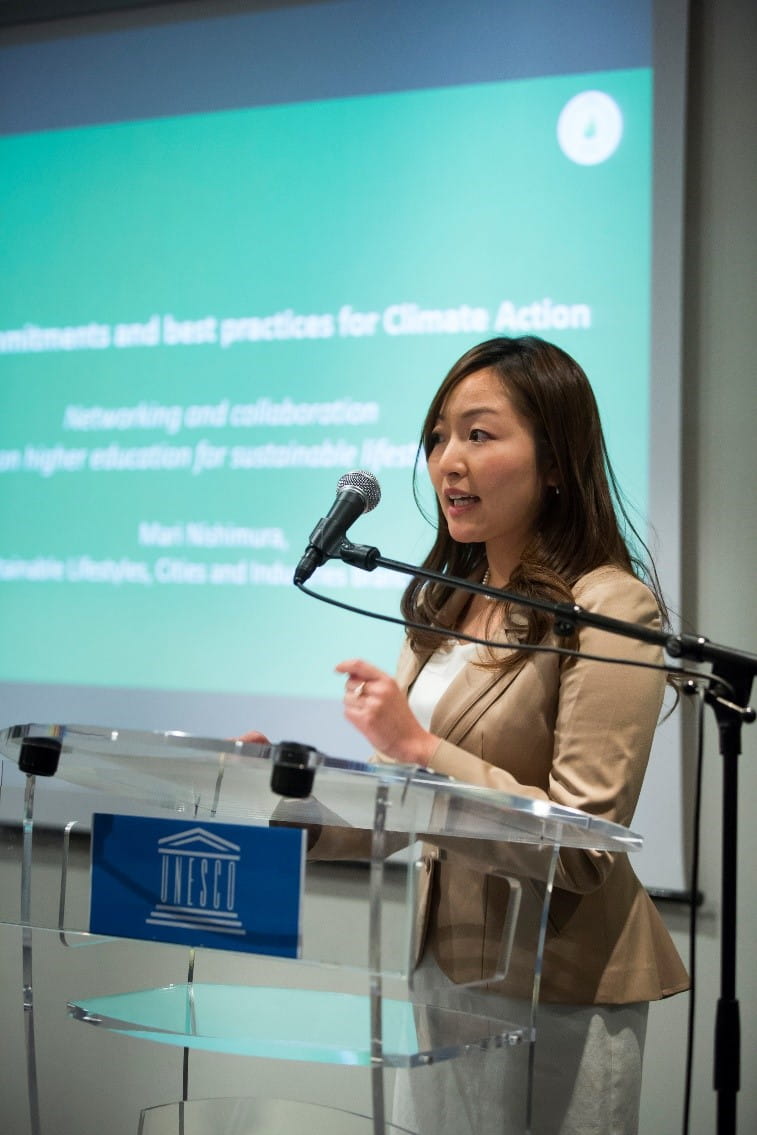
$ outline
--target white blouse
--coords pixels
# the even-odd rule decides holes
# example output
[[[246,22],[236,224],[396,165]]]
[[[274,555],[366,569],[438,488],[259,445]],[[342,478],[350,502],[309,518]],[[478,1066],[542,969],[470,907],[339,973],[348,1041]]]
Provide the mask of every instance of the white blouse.
[[[439,700],[454,679],[465,666],[476,659],[480,648],[478,644],[461,641],[453,642],[450,649],[438,649],[428,660],[416,679],[409,696],[409,705],[417,719],[425,729],[429,729],[432,715]]]

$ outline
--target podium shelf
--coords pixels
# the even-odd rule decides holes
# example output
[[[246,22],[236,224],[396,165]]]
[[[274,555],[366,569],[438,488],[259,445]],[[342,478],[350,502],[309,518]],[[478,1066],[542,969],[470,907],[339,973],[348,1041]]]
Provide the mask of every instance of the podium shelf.
[[[371,1067],[371,1004],[368,996],[297,989],[192,983],[104,996],[68,1003],[69,1013],[75,1020],[153,1042],[225,1054],[367,1067]],[[476,1049],[496,1049],[526,1044],[530,1038],[528,1028],[479,1016],[474,1018],[454,1010],[426,1006],[424,1011],[440,1024],[454,1019],[461,1043],[432,1049],[420,1045],[412,1002],[382,998],[383,1063],[388,1067],[419,1067],[454,1058]]]

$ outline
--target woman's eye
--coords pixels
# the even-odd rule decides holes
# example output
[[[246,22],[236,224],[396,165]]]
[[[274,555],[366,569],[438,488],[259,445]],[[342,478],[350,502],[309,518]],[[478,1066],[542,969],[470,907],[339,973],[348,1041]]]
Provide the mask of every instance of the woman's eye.
[[[439,444],[442,440],[442,435],[437,431],[430,433],[429,440],[429,449],[432,449]]]
[[[470,431],[470,440],[474,442],[481,442],[487,440],[490,436],[485,430],[475,428]]]

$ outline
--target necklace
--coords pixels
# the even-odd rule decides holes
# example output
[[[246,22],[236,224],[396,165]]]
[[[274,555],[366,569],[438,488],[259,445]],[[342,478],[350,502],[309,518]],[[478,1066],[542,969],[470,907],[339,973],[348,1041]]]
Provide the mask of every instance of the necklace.
[[[482,586],[486,587],[489,586],[490,572],[489,568],[487,568],[481,581]],[[498,601],[496,597],[489,595],[484,595],[483,597],[486,601],[491,602],[496,602]]]

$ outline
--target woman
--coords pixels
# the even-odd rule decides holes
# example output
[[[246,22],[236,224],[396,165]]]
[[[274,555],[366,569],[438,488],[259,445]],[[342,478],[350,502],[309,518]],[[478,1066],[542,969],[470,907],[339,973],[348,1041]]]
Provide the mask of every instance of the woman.
[[[613,503],[616,486],[607,458],[596,402],[584,372],[564,351],[537,338],[495,338],[472,348],[453,366],[430,404],[421,439],[437,500],[439,532],[423,566],[529,597],[575,602],[587,610],[657,628],[666,613],[656,585],[647,586],[621,532]],[[470,783],[578,808],[607,820],[629,826],[638,799],[666,683],[662,671],[517,649],[487,650],[421,630],[409,630],[396,680],[360,658],[342,662],[336,669],[346,675],[345,714],[385,759],[416,764]],[[687,989],[687,975],[666,930],[625,856],[571,849],[561,853],[550,910],[537,1030],[533,1130],[538,1133],[632,1133],[637,1127],[642,1055],[648,1002]],[[432,983],[485,980],[497,943],[490,940],[499,905],[507,904],[506,888],[454,853],[432,867],[423,969]],[[660,663],[659,648],[590,628],[580,628],[569,642],[555,638],[548,615],[414,579],[405,592],[401,609],[406,620],[491,640],[575,647],[581,654]],[[413,1073],[414,1098],[404,1102],[395,1120],[424,1132],[502,1132],[508,1092],[498,1062],[482,1057],[476,1071],[451,1061],[432,1091]]]

